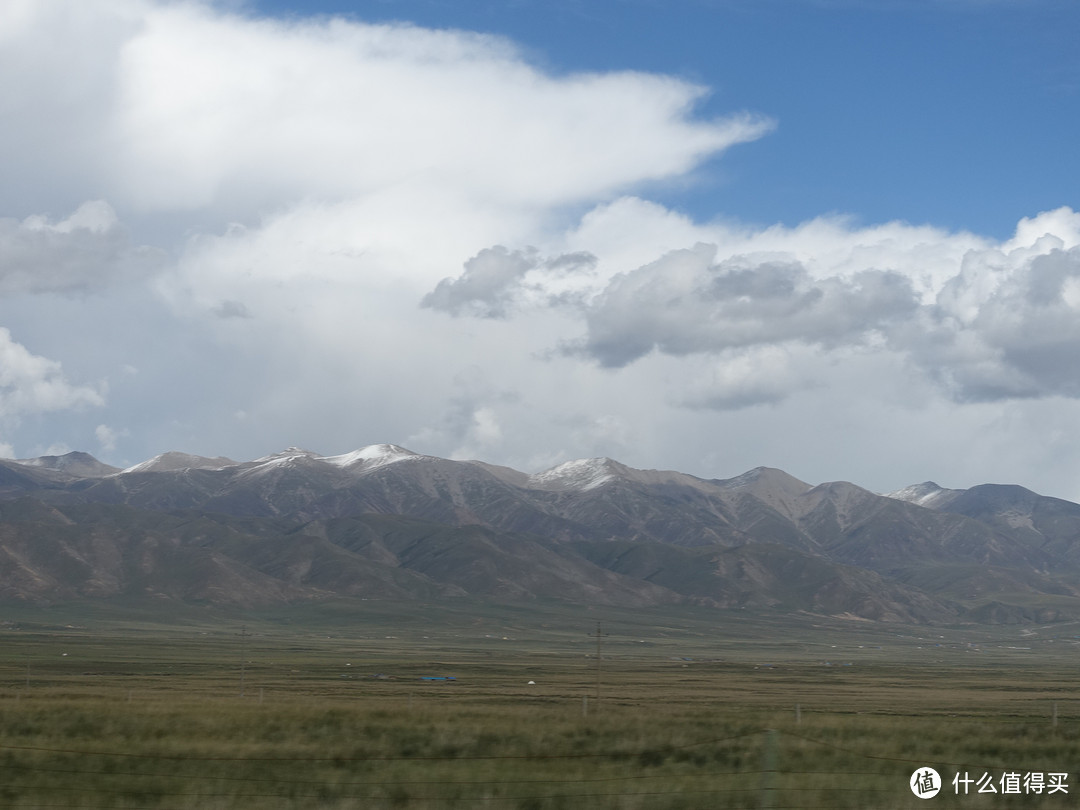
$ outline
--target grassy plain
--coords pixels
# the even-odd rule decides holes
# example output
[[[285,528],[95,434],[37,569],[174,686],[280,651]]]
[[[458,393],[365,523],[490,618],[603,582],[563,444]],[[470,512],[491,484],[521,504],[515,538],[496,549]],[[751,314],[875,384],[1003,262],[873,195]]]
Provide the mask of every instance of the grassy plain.
[[[505,607],[454,602],[426,605],[355,600],[245,613],[177,607],[168,620],[141,605],[0,606],[0,807],[159,810],[415,808],[663,810],[710,808],[1074,807],[1080,800],[1080,626],[915,628],[859,621],[683,609],[632,611],[544,605]],[[1003,794],[1002,776],[1064,773],[1068,792]],[[927,804],[907,787],[912,772],[926,765],[943,775],[946,788]],[[955,795],[951,778],[959,772],[972,778],[968,795]],[[598,679],[595,635],[598,621],[604,634]],[[982,775],[989,774],[998,793],[977,793]]]

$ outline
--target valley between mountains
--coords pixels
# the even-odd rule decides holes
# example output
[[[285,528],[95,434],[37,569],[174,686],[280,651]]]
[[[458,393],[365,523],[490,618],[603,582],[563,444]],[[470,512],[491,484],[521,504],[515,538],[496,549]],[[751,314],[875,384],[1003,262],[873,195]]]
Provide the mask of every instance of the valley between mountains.
[[[393,445],[375,445],[332,457],[294,448],[247,463],[170,452],[122,471],[82,453],[0,462],[0,601],[45,604],[84,599],[151,598],[163,601],[253,607],[338,597],[403,600],[478,599],[502,602],[553,600],[578,604],[630,607],[685,603],[717,608],[813,613],[857,619],[926,624],[1048,622],[1080,618],[1080,505],[1003,484],[952,491],[927,482],[884,496],[841,481],[811,486],[777,469],[759,468],[732,479],[704,479],[678,472],[633,469],[607,458],[571,461],[535,475],[476,461],[456,461],[418,454]]]

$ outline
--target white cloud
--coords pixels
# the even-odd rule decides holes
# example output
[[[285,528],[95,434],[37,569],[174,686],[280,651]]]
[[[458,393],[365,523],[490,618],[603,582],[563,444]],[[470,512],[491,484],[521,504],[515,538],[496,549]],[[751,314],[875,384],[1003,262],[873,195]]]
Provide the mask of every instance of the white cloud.
[[[523,304],[530,294],[549,304],[577,302],[573,283],[583,279],[587,282],[596,263],[596,257],[586,252],[567,254],[543,260],[535,249],[510,251],[500,245],[482,251],[465,263],[463,273],[459,279],[445,278],[421,300],[421,306],[446,312],[454,316],[468,314],[485,318],[505,318],[513,306]]]
[[[6,124],[0,128],[0,152],[3,156],[0,203],[5,211],[69,210],[84,200],[110,196],[113,189],[109,168],[121,145],[112,132],[112,114],[117,98],[117,66],[120,49],[139,29],[145,4],[126,0],[96,0],[92,2],[64,2],[60,0],[6,0],[0,6],[0,106]]]
[[[1080,248],[1064,250],[1056,246],[1058,240],[1041,240],[1047,252],[1010,260],[997,269],[994,287],[989,290],[976,279],[959,277],[945,299],[925,339],[919,342],[919,360],[928,367],[943,372],[959,398],[973,400],[1061,395],[1080,399],[1080,301],[1075,292],[1080,281]],[[962,301],[964,306],[949,307]]]
[[[212,204],[220,198],[278,199],[314,194],[333,199],[406,187],[447,189],[476,201],[515,206],[555,205],[594,197],[630,184],[684,173],[710,154],[764,133],[768,123],[744,114],[709,123],[689,115],[704,90],[672,78],[629,72],[551,77],[527,64],[506,40],[464,32],[427,30],[406,25],[369,25],[338,20],[288,23],[233,18],[190,3],[150,5],[138,32],[126,41],[118,59],[121,78],[116,136],[130,147],[124,154],[124,179],[131,194],[147,205],[194,208]]]
[[[0,133],[0,145],[21,188],[54,189],[82,185],[126,207],[132,203],[146,210],[226,209],[249,219],[304,198],[334,200],[396,192],[418,199],[432,191],[458,205],[534,208],[594,199],[641,182],[675,177],[731,145],[759,137],[772,126],[764,118],[742,113],[709,122],[693,115],[704,88],[673,78],[631,71],[553,76],[529,64],[507,39],[467,32],[327,19],[284,22],[232,15],[204,3],[109,0],[74,4],[57,0],[6,4],[0,23],[0,102],[20,123]]]
[[[101,392],[90,387],[73,385],[66,380],[60,363],[31,353],[22,345],[13,340],[9,330],[0,326],[0,420],[12,420],[22,416],[88,406],[100,406],[105,403]]]
[[[537,266],[538,261],[534,251],[509,251],[500,245],[484,250],[465,263],[463,275],[458,279],[443,279],[434,290],[422,299],[421,306],[444,311],[455,316],[468,312],[479,317],[502,318],[507,315],[507,307],[513,294],[522,283],[525,276]]]
[[[729,350],[718,353],[689,385],[679,404],[695,409],[734,410],[766,404],[779,403],[795,392],[822,385],[828,374],[828,367],[819,349],[801,344],[755,346],[739,350]]]
[[[651,184],[690,176],[703,162],[770,129],[765,119],[740,113],[710,121],[697,113],[704,89],[682,80],[637,72],[555,75],[531,64],[507,40],[467,32],[330,20],[283,22],[236,15],[197,2],[21,0],[0,4],[0,107],[12,123],[0,133],[0,287],[0,320],[19,336],[0,330],[0,415],[10,423],[33,413],[39,436],[18,443],[44,447],[55,440],[148,456],[171,448],[248,459],[293,443],[332,453],[370,442],[392,441],[446,456],[470,456],[531,469],[579,455],[611,455],[634,465],[733,475],[764,462],[813,478],[871,475],[930,476],[990,475],[1012,456],[1037,469],[1030,450],[1044,421],[1060,432],[1079,389],[1080,215],[1064,208],[1030,217],[1004,242],[927,226],[820,217],[792,228],[697,220],[645,198]],[[103,391],[68,379],[111,380],[109,415],[73,416],[103,402]],[[1005,429],[983,451],[964,451],[987,431]]]
[[[587,336],[581,343],[570,348],[613,368],[625,365],[656,349],[669,354],[681,355],[774,344],[795,340],[821,345],[844,345],[862,341],[867,333],[887,329],[891,323],[909,316],[918,305],[910,281],[898,272],[864,269],[847,278],[837,276],[815,281],[801,264],[780,260],[731,259],[717,264],[715,247],[700,244],[692,249],[673,252],[642,268],[616,276],[585,310]]]
[[[125,429],[118,430],[104,424],[99,424],[95,429],[95,435],[102,451],[110,453],[116,450],[117,444],[120,439],[129,435],[129,431]]]
[[[566,309],[580,318],[585,337],[562,339],[563,351],[619,369],[655,351],[677,358],[702,354],[716,358],[709,385],[698,382],[682,401],[694,407],[738,408],[780,400],[810,383],[787,358],[809,352],[842,355],[852,349],[907,358],[957,400],[967,401],[1056,396],[1080,397],[1080,244],[1080,215],[1063,208],[1020,221],[1014,238],[1001,243],[897,223],[861,228],[841,220],[816,220],[791,229],[776,227],[753,231],[720,225],[696,225],[654,206],[629,200],[591,212],[569,244],[593,248],[600,258],[578,280],[592,285],[591,293],[578,294]],[[489,314],[491,291],[497,288],[500,315],[506,315],[509,301],[541,307],[564,306],[520,255],[502,250],[478,254],[459,279],[445,279],[425,301],[442,296],[444,309],[454,314]],[[611,216],[630,219],[635,228],[617,230],[642,234],[655,248],[668,239],[709,239],[691,247],[673,250],[632,270],[613,272],[599,220]],[[497,285],[477,284],[480,258],[500,271]],[[474,309],[449,301],[450,292],[459,293]],[[581,238],[587,231],[599,231],[600,239]]]
[[[408,437],[405,443],[416,443],[452,458],[487,458],[498,451],[504,437],[501,413],[514,407],[519,399],[516,392],[494,384],[484,369],[477,365],[470,365],[455,374],[451,382],[452,395],[442,404],[442,414],[437,422]]]
[[[103,200],[85,202],[65,219],[55,222],[42,215],[32,215],[22,220],[0,219],[0,295],[57,292],[66,293],[96,291],[120,280],[144,277],[162,266],[164,256],[157,248],[131,246],[126,230],[120,224],[112,207]]]

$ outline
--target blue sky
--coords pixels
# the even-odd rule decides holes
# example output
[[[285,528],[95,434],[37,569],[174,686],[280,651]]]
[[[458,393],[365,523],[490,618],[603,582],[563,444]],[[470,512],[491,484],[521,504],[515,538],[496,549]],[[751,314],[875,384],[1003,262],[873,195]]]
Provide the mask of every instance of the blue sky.
[[[813,483],[845,479],[882,492],[930,479],[950,488],[1000,481],[1080,500],[1080,209],[1076,139],[1080,101],[1080,5],[1052,0],[777,0],[303,3],[272,0],[12,0],[0,5],[0,454],[19,459],[80,449],[123,467],[170,450],[247,460],[297,445],[328,455],[386,441],[440,457],[475,458],[535,472],[572,458],[609,456],[630,465],[725,478],[765,464]]]

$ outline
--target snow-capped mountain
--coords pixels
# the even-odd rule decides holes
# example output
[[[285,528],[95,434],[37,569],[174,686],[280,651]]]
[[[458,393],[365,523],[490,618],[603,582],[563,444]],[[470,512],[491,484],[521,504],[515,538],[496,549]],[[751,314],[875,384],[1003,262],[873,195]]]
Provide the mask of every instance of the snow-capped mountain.
[[[358,468],[366,471],[401,461],[417,460],[423,457],[416,453],[393,444],[374,444],[343,455],[324,457],[325,461],[341,468],[352,469]]]
[[[19,464],[40,469],[54,471],[79,478],[89,478],[102,477],[120,472],[118,468],[103,463],[89,454],[82,452],[71,452],[64,455],[50,455],[29,459],[18,460]]]
[[[296,447],[246,462],[171,452],[119,471],[84,454],[0,462],[0,599],[127,593],[133,588],[157,589],[175,598],[279,600],[343,593],[376,597],[475,595],[496,598],[547,597],[628,604],[692,600],[719,606],[774,606],[908,621],[959,620],[966,616],[1008,619],[1080,615],[1080,506],[1011,486],[948,490],[928,482],[883,497],[845,481],[813,485],[764,466],[730,479],[705,479],[674,471],[639,470],[607,458],[575,459],[532,474],[475,461],[446,460],[390,444],[378,444],[326,456]],[[170,572],[186,571],[190,579],[178,584]]]
[[[1080,564],[1080,505],[1061,499],[1041,495],[1018,485],[983,484],[967,489],[943,489],[930,481],[900,490],[890,496],[938,511],[968,517],[995,528],[1003,533],[1021,538],[1027,543],[1038,546],[1058,559],[1067,559]]]
[[[586,491],[596,488],[612,481],[630,470],[607,458],[592,458],[568,461],[543,472],[529,476],[527,483],[528,488],[555,491],[565,491],[569,490]]]
[[[161,454],[141,463],[116,472],[128,473],[149,472],[162,472],[179,471],[189,469],[221,469],[232,466],[236,466],[237,462],[224,457],[208,458],[174,451]]]
[[[943,488],[933,482],[924,482],[919,484],[914,484],[891,493],[887,493],[888,497],[912,503],[930,508],[936,508],[942,504],[946,503],[962,491]]]

